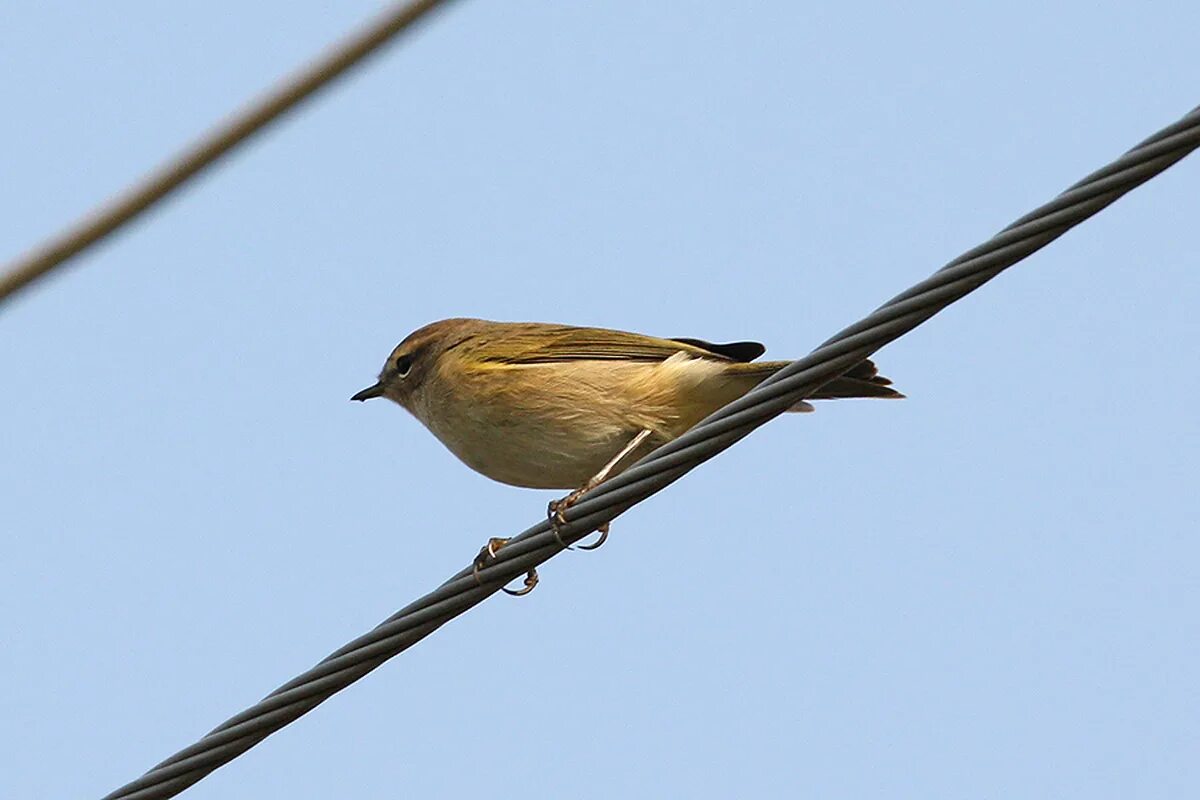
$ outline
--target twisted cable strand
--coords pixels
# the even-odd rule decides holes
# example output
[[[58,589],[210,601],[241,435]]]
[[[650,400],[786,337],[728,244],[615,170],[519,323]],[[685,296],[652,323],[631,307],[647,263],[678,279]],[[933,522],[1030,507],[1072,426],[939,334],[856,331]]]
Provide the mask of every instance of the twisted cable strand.
[[[0,274],[0,303],[62,265],[71,258],[113,233],[156,204],[197,174],[280,116],[325,86],[447,0],[413,0],[395,4],[250,105],[213,129],[139,181],[92,210],[68,228],[10,262]]]
[[[746,395],[714,413],[680,437],[659,448],[587,494],[569,512],[568,523],[561,529],[564,541],[573,543],[708,460],[883,346],[918,326],[945,308],[1200,147],[1200,107],[1062,193],[1057,198],[1012,223],[987,242],[959,256],[937,272],[831,338],[807,356],[789,364]],[[171,797],[241,753],[497,591],[499,587],[562,551],[545,520],[512,539],[481,574],[485,585],[478,584],[467,567],[427,595],[410,604],[366,634],[347,645],[136,780],[107,796],[104,800],[147,800]]]

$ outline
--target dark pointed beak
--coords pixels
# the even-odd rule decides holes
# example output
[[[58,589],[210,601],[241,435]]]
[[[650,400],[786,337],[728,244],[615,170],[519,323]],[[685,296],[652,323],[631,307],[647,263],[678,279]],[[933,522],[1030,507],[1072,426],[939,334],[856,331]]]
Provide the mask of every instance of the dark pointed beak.
[[[378,382],[373,385],[362,390],[357,393],[350,398],[353,401],[365,401],[365,400],[379,397],[384,394],[384,390],[382,382]]]

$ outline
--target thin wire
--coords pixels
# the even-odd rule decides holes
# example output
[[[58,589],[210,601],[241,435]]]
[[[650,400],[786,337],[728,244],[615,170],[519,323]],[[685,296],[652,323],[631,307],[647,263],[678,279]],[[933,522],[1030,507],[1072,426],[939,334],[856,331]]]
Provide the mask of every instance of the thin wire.
[[[312,95],[448,0],[413,0],[407,3],[396,3],[245,108],[217,126],[136,183],[89,212],[69,227],[6,265],[0,277],[0,303],[124,226],[287,111]]]
[[[571,511],[562,538],[571,544],[728,447],[860,361],[1037,250],[1200,147],[1200,107],[1033,212],[1014,222],[987,242],[960,256],[924,281],[896,297],[859,322],[841,331],[806,357],[792,363],[744,396],[586,495]],[[545,520],[524,532],[499,551],[498,561],[480,572],[486,585],[478,585],[467,567],[429,594],[408,605],[367,634],[350,643],[133,782],[108,795],[105,800],[146,800],[171,797],[437,629],[444,623],[495,593],[500,586],[563,551]]]

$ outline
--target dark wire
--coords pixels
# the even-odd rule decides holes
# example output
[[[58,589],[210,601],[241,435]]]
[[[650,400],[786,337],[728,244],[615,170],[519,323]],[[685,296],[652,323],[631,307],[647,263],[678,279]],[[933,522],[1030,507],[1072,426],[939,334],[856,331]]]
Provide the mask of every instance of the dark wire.
[[[68,228],[9,263],[0,274],[0,303],[111,234],[151,208],[190,179],[283,114],[325,86],[447,0],[414,0],[407,3],[397,3],[284,81],[261,98],[210,131],[138,182],[91,211]]]

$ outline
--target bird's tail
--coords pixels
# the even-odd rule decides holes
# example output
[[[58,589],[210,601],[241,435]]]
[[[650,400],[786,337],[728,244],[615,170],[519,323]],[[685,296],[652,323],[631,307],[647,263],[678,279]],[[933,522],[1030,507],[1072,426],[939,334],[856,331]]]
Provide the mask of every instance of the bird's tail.
[[[814,410],[808,401],[817,400],[859,398],[871,398],[902,399],[904,395],[891,387],[892,381],[879,374],[874,362],[868,359],[861,362],[842,375],[821,386],[814,394],[789,409],[792,412],[808,412]],[[737,370],[749,376],[756,376],[755,385],[791,362],[783,361],[767,362],[739,364]]]

